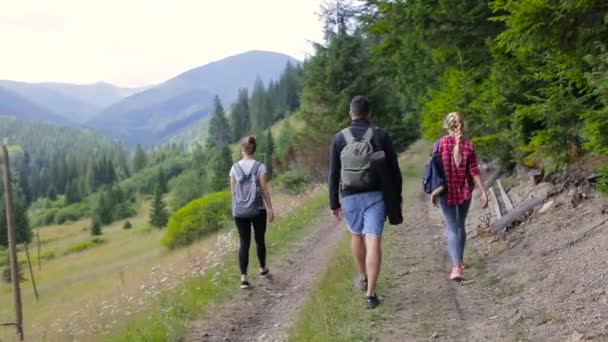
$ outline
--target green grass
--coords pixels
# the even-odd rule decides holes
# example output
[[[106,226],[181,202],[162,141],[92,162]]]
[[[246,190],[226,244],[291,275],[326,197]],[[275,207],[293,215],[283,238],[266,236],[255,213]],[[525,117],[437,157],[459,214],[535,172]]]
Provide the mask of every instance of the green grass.
[[[114,333],[106,337],[106,341],[173,341],[178,339],[186,333],[190,322],[195,318],[204,316],[212,305],[222,303],[234,295],[238,290],[239,271],[234,257],[231,253],[218,265],[210,269],[204,276],[188,280],[174,291],[162,294],[150,308]],[[325,195],[318,194],[275,224],[268,230],[267,237],[269,245],[268,253],[270,257],[279,254],[290,247],[290,243],[298,240],[306,232],[306,228],[326,205]]]
[[[79,242],[73,244],[69,246],[66,250],[64,254],[67,255],[80,252],[94,247],[102,244],[106,242],[106,240],[100,237],[95,237],[91,239]]]
[[[313,341],[368,341],[376,334],[380,322],[387,319],[386,307],[382,306],[372,311],[366,310],[363,300],[363,294],[354,292],[352,285],[353,280],[358,274],[350,253],[349,236],[339,246],[324,276],[313,290],[310,300],[305,305],[302,310],[298,321],[290,333],[290,341],[298,342]],[[420,179],[423,165],[427,157],[428,143],[421,141],[411,146],[409,150],[401,155],[400,163],[404,178],[404,200],[405,204],[420,188]],[[392,286],[392,279],[388,277],[388,273],[385,269],[380,275],[378,290],[380,294]],[[394,229],[388,226],[385,230],[384,241],[389,240]],[[385,249],[384,258],[391,259],[390,250]]]
[[[363,300],[363,294],[353,293],[353,280],[356,276],[357,272],[350,253],[350,238],[348,237],[340,244],[324,276],[312,292],[311,298],[300,313],[299,321],[290,334],[290,341],[298,342],[315,341],[368,341],[373,334],[368,325],[382,315],[379,311],[369,311],[364,309]]]

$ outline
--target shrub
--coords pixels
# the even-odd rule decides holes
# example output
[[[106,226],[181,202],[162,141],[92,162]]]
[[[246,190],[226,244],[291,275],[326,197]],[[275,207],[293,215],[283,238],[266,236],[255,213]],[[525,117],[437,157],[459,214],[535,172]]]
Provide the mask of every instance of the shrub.
[[[2,267],[8,265],[8,251],[6,248],[2,247],[0,247],[0,267]]]
[[[123,226],[123,229],[126,230],[131,229],[132,227],[132,223],[130,221],[126,221]]]
[[[57,209],[53,208],[51,209],[44,209],[37,211],[33,214],[31,219],[32,225],[32,227],[37,227],[49,225],[54,224],[55,220],[55,217],[58,211]]]
[[[101,223],[96,219],[94,219],[91,228],[91,235],[96,236],[102,235]]]
[[[76,221],[88,215],[89,215],[89,210],[88,206],[84,203],[78,203],[59,209],[54,216],[54,222],[57,224],[62,224],[66,222]]]
[[[598,190],[602,193],[606,195],[608,195],[608,168],[602,168],[598,171],[602,176],[600,179],[598,186]]]
[[[174,213],[170,218],[166,234],[161,241],[163,245],[172,248],[189,245],[209,233],[219,230],[222,226],[222,222],[229,218],[231,206],[231,198],[229,192],[212,193],[191,202]]]
[[[3,280],[7,283],[10,283],[12,279],[11,276],[11,271],[10,266],[8,263],[4,268],[2,272],[2,276]],[[24,268],[26,261],[20,261],[19,263],[18,261],[18,265],[17,269],[19,277],[19,281],[22,282],[26,279],[24,275]]]
[[[119,220],[129,218],[134,216],[137,214],[137,210],[135,206],[131,203],[123,203],[119,205],[113,210],[115,210],[112,216],[113,220]]]
[[[276,177],[274,181],[283,191],[293,194],[300,194],[305,192],[306,188],[310,183],[310,176],[303,171],[299,170],[291,170]]]
[[[100,237],[95,237],[90,240],[83,241],[73,244],[69,246],[64,254],[66,255],[76,253],[96,246],[105,243],[104,239]]]

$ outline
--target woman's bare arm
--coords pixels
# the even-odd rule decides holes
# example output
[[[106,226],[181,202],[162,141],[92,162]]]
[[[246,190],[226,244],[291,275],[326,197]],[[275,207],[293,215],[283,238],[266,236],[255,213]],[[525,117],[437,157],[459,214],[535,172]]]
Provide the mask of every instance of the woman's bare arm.
[[[231,176],[230,179],[230,183],[231,195],[234,196],[236,184],[236,180],[234,176]]]
[[[481,207],[485,210],[488,206],[488,196],[481,177],[480,175],[474,175],[473,179],[477,188],[482,192],[482,203]]]
[[[260,182],[262,190],[263,199],[265,203],[268,214],[268,219],[271,223],[274,219],[274,215],[272,203],[268,185],[268,182],[266,174],[264,174],[260,176]]]

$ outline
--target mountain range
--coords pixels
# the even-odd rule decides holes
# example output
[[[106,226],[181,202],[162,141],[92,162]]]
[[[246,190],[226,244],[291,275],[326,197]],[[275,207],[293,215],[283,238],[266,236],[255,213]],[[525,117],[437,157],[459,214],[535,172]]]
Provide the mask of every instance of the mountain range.
[[[51,115],[41,113],[37,114],[30,110],[23,109],[16,113],[1,113],[18,116],[22,113],[29,118],[48,117],[47,121],[59,123],[70,122],[74,124],[82,124],[110,105],[143,89],[138,88],[130,89],[117,87],[107,83],[98,83],[86,85],[81,85],[62,83],[29,83],[0,80],[0,90],[11,92],[13,97],[17,96],[33,105],[64,119],[59,120]]]
[[[218,95],[226,108],[236,99],[238,88],[251,88],[257,77],[267,83],[273,80],[278,80],[288,61],[295,65],[298,61],[284,54],[264,51],[250,51],[222,59],[185,72],[163,83],[149,87],[132,89],[119,87],[106,83],[97,83],[89,85],[78,85],[62,83],[27,83],[12,81],[0,81],[0,115],[51,122],[61,125],[84,126],[91,128],[131,146],[136,144],[153,145],[166,141],[192,125],[198,124],[211,112],[213,97]]]

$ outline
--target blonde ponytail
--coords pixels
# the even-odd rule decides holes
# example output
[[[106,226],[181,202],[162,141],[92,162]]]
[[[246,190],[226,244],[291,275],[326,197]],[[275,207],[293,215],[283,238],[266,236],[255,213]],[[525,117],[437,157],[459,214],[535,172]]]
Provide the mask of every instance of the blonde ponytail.
[[[462,160],[462,156],[460,143],[463,135],[464,127],[464,122],[460,113],[456,112],[452,112],[447,115],[444,123],[444,127],[455,140],[455,145],[453,151],[453,160],[456,166],[460,166]]]

